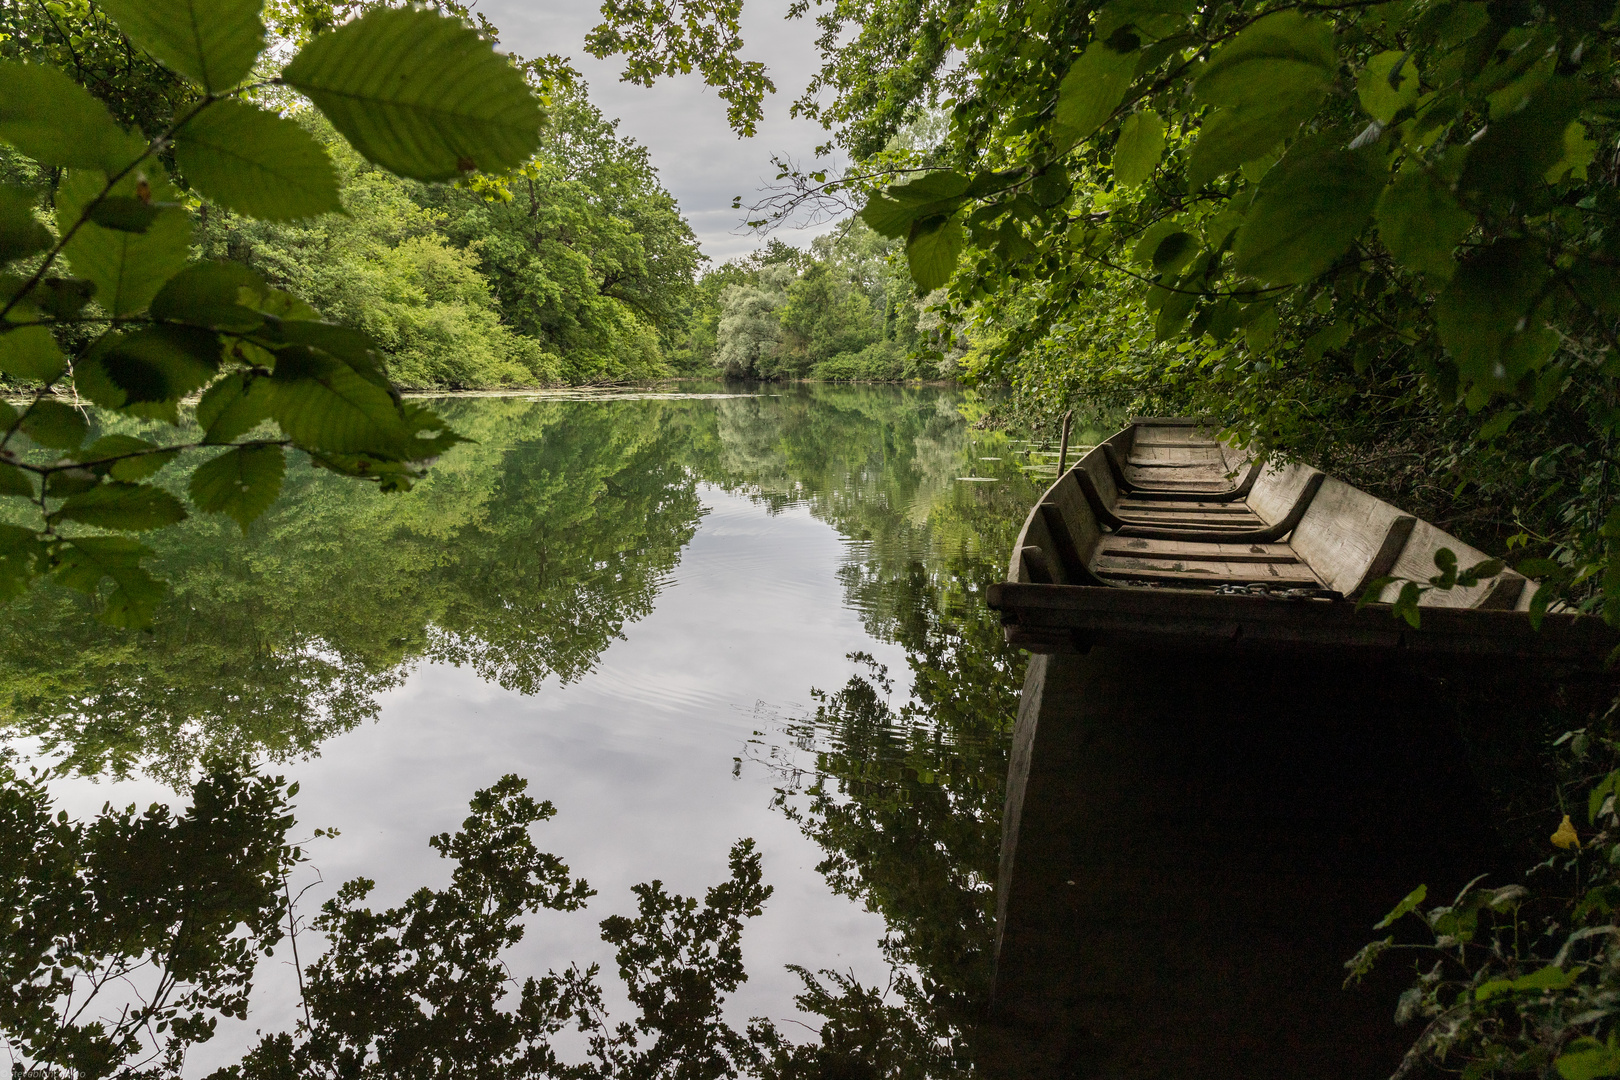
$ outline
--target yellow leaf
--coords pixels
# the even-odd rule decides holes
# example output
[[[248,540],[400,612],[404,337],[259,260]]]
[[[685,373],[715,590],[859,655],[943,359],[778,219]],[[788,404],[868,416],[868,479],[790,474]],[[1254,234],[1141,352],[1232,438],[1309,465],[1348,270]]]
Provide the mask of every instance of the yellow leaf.
[[[1579,849],[1581,845],[1577,834],[1572,824],[1570,817],[1566,814],[1557,830],[1550,838],[1551,842],[1556,846],[1565,849]]]

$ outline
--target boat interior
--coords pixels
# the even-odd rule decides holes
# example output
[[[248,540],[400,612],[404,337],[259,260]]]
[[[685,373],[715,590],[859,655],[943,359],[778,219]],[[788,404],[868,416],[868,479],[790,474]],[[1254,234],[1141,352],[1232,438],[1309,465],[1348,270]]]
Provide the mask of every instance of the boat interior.
[[[1258,594],[1294,599],[1359,600],[1377,578],[1425,581],[1438,573],[1434,556],[1443,548],[1451,550],[1461,570],[1490,558],[1483,552],[1377,498],[1306,465],[1268,460],[1222,442],[1191,419],[1141,417],[1084,455],[1055,482],[1032,511],[1013,553],[1008,580],[1015,583]],[[1418,599],[1421,606],[1527,611],[1536,586],[1518,573],[1506,570],[1469,588],[1430,589]],[[1383,587],[1376,601],[1393,602],[1401,586],[1400,580]]]

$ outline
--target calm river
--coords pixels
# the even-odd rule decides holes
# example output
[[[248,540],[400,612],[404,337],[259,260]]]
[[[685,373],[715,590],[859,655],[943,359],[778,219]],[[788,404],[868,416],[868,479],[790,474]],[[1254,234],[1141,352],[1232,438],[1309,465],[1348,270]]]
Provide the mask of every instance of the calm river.
[[[471,442],[454,448],[410,495],[389,496],[297,466],[278,505],[244,537],[228,519],[199,517],[150,537],[171,592],[150,635],[104,628],[77,594],[44,586],[0,612],[0,703],[12,744],[37,763],[68,766],[52,792],[73,815],[93,815],[106,802],[183,804],[201,760],[241,753],[299,783],[296,837],[331,828],[291,886],[306,917],[351,877],[375,879],[372,906],[397,904],[418,886],[445,887],[450,870],[426,839],[460,825],[472,792],[514,772],[558,809],[536,838],[598,892],[582,912],[539,914],[507,960],[514,976],[600,962],[611,1009],[626,1007],[599,921],[636,910],[631,886],[653,879],[694,896],[726,878],[728,848],[741,837],[756,840],[773,894],[742,936],[748,982],[729,1000],[728,1017],[766,1016],[791,1029],[802,982],[786,965],[835,970],[882,990],[898,972],[944,1011],[918,1021],[943,1036],[988,987],[1002,783],[1023,663],[981,600],[1037,491],[1004,436],[970,430],[974,402],[953,390],[815,387],[736,393],[442,399],[434,403]],[[247,1022],[230,1021],[187,1062],[192,1075],[235,1061],[259,1031],[291,1029],[298,1000],[293,971],[280,950],[260,968]]]

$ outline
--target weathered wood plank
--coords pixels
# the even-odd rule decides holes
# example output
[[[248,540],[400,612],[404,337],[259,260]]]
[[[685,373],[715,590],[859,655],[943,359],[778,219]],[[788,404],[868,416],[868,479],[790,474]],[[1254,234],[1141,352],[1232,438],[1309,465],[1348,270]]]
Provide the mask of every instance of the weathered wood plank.
[[[1279,588],[1319,588],[1322,584],[1307,568],[1299,564],[1281,565],[1275,563],[1159,562],[1137,558],[1100,557],[1093,566],[1094,573],[1105,579],[1136,579],[1160,582],[1180,582],[1192,587],[1208,587],[1220,584],[1239,584],[1260,583]]]
[[[1104,547],[1108,550],[1120,552],[1164,554],[1196,558],[1204,555],[1227,560],[1251,558],[1286,560],[1298,560],[1297,554],[1288,543],[1257,544],[1227,544],[1212,542],[1162,539],[1122,538],[1109,537],[1104,540]]]

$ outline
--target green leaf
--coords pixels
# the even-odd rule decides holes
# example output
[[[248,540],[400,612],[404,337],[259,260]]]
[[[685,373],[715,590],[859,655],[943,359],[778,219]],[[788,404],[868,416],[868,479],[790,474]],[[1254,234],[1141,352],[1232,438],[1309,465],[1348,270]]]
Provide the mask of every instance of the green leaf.
[[[1094,134],[1109,118],[1120,104],[1133,80],[1136,58],[1135,52],[1118,52],[1105,41],[1093,41],[1079,59],[1070,68],[1059,85],[1053,123],[1060,144],[1072,146]]]
[[[36,490],[28,473],[14,465],[0,461],[0,496],[17,496],[32,499],[36,496]]]
[[[1506,432],[1520,413],[1512,409],[1504,409],[1489,419],[1479,430],[1478,437],[1481,441],[1488,442],[1500,436]]]
[[[1244,68],[1273,61],[1284,61],[1318,69],[1331,79],[1338,66],[1331,24],[1304,16],[1293,9],[1260,17],[1216,52],[1199,74],[1194,93],[1203,101],[1218,104],[1230,103],[1248,94],[1240,90],[1226,91],[1225,86],[1240,86],[1251,74]]]
[[[1217,111],[1202,127],[1190,154],[1187,171],[1189,189],[1195,191],[1210,181],[1235,169],[1247,162],[1264,157],[1293,133],[1316,112],[1320,102],[1298,95],[1283,95],[1272,100]]]
[[[1195,0],[1110,0],[1097,15],[1093,36],[1106,41],[1122,28],[1131,27],[1152,39],[1166,37],[1185,27],[1189,16],[1196,12]]]
[[[1373,56],[1357,78],[1357,94],[1362,107],[1370,116],[1384,124],[1389,124],[1400,110],[1415,105],[1420,92],[1419,70],[1409,54],[1398,50],[1389,50]]]
[[[1461,208],[1443,183],[1431,173],[1416,164],[1405,167],[1380,196],[1375,213],[1381,240],[1398,262],[1439,282],[1448,281],[1455,269],[1453,252],[1475,225],[1473,216]]]
[[[240,302],[242,290],[247,289],[256,297],[268,288],[258,274],[241,264],[222,262],[203,262],[189,266],[167,281],[152,300],[149,311],[154,319],[241,333],[256,329],[264,323],[263,315]]]
[[[94,283],[97,301],[114,316],[129,315],[144,309],[165,281],[179,271],[188,261],[192,229],[190,215],[177,205],[160,211],[143,234],[111,229],[88,222],[80,226],[64,249],[76,273]],[[56,194],[58,229],[70,229],[102,189],[105,180],[96,172],[70,172]],[[166,181],[154,175],[148,185],[166,195],[172,191]],[[129,177],[117,193],[128,194],[123,188],[133,190],[138,179]]]
[[[412,459],[420,455],[411,444],[415,439],[389,392],[358,375],[351,368],[306,349],[292,348],[279,353],[273,379],[270,412],[288,436],[303,448],[344,453],[365,453],[385,457]]]
[[[904,184],[891,185],[884,189],[884,196],[903,205],[913,207],[925,207],[936,203],[958,199],[966,195],[970,186],[968,178],[952,170],[940,170],[926,173]]]
[[[42,575],[48,567],[48,549],[39,535],[32,530],[16,526],[0,524],[0,602],[10,601],[27,591],[34,579]]]
[[[362,331],[325,322],[301,320],[288,320],[266,330],[261,339],[268,342],[312,347],[342,361],[366,379],[385,389],[390,389],[392,384],[387,376],[383,355],[374,340]]]
[[[1477,142],[1471,144],[1457,187],[1459,195],[1476,196],[1488,201],[1506,201],[1545,182],[1545,176],[1564,156],[1565,133],[1581,104],[1582,90],[1570,79],[1557,77],[1550,79],[1523,107],[1503,117],[1493,119]]]
[[[1566,989],[1578,979],[1578,970],[1565,971],[1556,965],[1549,964],[1528,975],[1511,980],[1498,979],[1485,982],[1475,990],[1475,1001],[1483,1001],[1508,993],[1535,992]]]
[[[28,325],[0,332],[0,373],[22,380],[51,384],[66,370],[66,360],[47,326]]]
[[[172,203],[156,204],[131,196],[107,196],[91,204],[89,208],[89,220],[105,228],[124,232],[145,233],[163,210],[177,205]]]
[[[445,180],[472,170],[498,172],[524,163],[537,150],[543,110],[520,70],[460,21],[428,10],[375,8],[363,16],[315,39],[283,70],[284,81],[311,99],[361,154],[395,173],[425,181]]]
[[[342,210],[336,173],[325,149],[298,123],[238,101],[225,100],[208,107],[179,130],[175,139],[175,154],[187,180],[205,197],[231,210],[263,220],[288,221]]]
[[[96,287],[93,282],[77,278],[51,277],[41,282],[29,293],[29,299],[43,312],[61,320],[69,320],[77,317],[95,293]]]
[[[111,579],[115,586],[98,618],[115,626],[130,629],[148,629],[157,604],[161,601],[167,586],[155,579],[140,565],[140,560],[153,554],[150,548],[124,537],[83,537],[64,542],[58,554],[58,567],[54,575],[59,584],[93,596],[104,579]]]
[[[1177,274],[1197,254],[1198,246],[1196,238],[1184,231],[1177,231],[1165,236],[1155,247],[1151,257],[1152,269],[1159,274]]]
[[[1373,929],[1382,929],[1387,928],[1409,913],[1415,910],[1427,897],[1427,887],[1425,883],[1417,887],[1404,897],[1381,921],[1374,925]]]
[[[197,406],[196,419],[205,432],[204,442],[210,444],[228,443],[245,434],[271,418],[271,405],[274,389],[270,380],[243,372],[232,372],[212,385],[203,395]]]
[[[1545,362],[1557,345],[1557,335],[1536,316],[1550,275],[1542,250],[1534,241],[1508,238],[1473,250],[1461,263],[1434,306],[1437,334],[1455,362],[1465,384],[1476,381],[1496,390],[1509,391],[1521,376]]]
[[[193,474],[188,490],[193,503],[204,512],[229,514],[244,530],[275,501],[281,489],[285,468],[284,452],[278,446],[250,446],[233,449],[200,466]]]
[[[174,524],[186,518],[187,514],[181,502],[167,491],[152,485],[111,481],[70,497],[50,517],[51,521],[70,520],[97,527],[129,531],[142,531]]]
[[[34,402],[21,419],[21,430],[38,445],[55,449],[70,450],[79,447],[88,431],[88,424],[79,410],[55,399],[43,398]]]
[[[1272,169],[1258,191],[1254,206],[1237,234],[1234,246],[1234,268],[1237,273],[1273,283],[1305,282],[1323,272],[1349,248],[1367,224],[1388,175],[1379,157],[1368,151],[1332,150],[1311,155],[1289,156]]]
[[[199,83],[213,93],[236,87],[250,71],[265,43],[265,28],[260,15],[264,0],[97,0],[98,5],[114,20],[129,39],[169,67]]]
[[[77,169],[96,169],[110,174],[122,169],[145,153],[145,141],[119,127],[104,105],[62,72],[42,65],[0,62],[0,138],[42,164]]]
[[[1604,1077],[1620,1076],[1620,1047],[1616,1046],[1615,1036],[1612,1032],[1606,1045],[1591,1037],[1584,1036],[1573,1041],[1554,1063],[1559,1075],[1564,1080],[1597,1080]]]
[[[160,450],[156,444],[131,436],[114,434],[101,436],[88,446],[75,452],[72,457],[93,471],[104,472],[116,480],[132,482],[144,479],[158,472],[178,455],[179,451]]]
[[[1589,138],[1585,127],[1580,121],[1571,121],[1564,131],[1563,154],[1543,175],[1548,184],[1558,183],[1566,178],[1574,180],[1586,180],[1588,167],[1595,161],[1598,144]]]
[[[111,409],[123,409],[176,422],[177,401],[207,383],[217,371],[222,351],[216,331],[184,326],[162,325],[149,327],[127,334],[111,333],[101,338],[75,367],[74,382],[80,393],[96,404]]]
[[[956,217],[938,216],[916,222],[912,227],[906,249],[911,276],[919,289],[926,292],[944,286],[953,275],[964,243],[963,229],[960,222]]]
[[[1116,182],[1127,187],[1136,187],[1151,177],[1161,158],[1165,144],[1165,126],[1158,114],[1151,110],[1132,114],[1122,121],[1119,138],[1114,148],[1113,165]]]
[[[54,237],[33,212],[38,201],[36,192],[29,188],[12,184],[2,184],[0,188],[0,263],[22,258],[48,249],[54,242]]]
[[[917,213],[913,208],[876,193],[869,198],[859,215],[875,232],[884,237],[897,238],[907,235]]]

